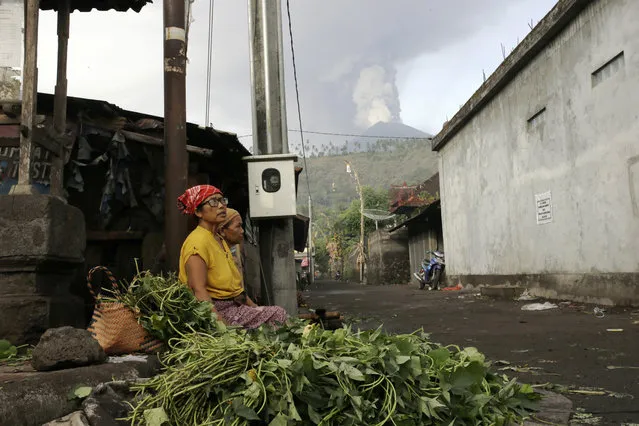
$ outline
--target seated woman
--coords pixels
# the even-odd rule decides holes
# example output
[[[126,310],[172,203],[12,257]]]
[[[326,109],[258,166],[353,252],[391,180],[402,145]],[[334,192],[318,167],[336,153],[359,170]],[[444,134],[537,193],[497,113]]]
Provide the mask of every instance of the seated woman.
[[[227,207],[226,212],[226,218],[219,226],[219,234],[226,242],[228,244],[236,265],[241,276],[243,274],[242,243],[243,241],[244,231],[242,226],[243,222],[241,217],[238,211],[231,208]]]
[[[229,246],[232,255],[241,277],[244,279],[244,253],[243,248],[244,233],[242,217],[240,216],[239,212],[231,208],[227,207],[227,213],[225,221],[220,224],[219,229],[220,229],[219,234]],[[247,290],[244,280],[243,281],[243,288],[247,294],[246,301],[249,306],[256,306],[255,302],[249,296],[250,291]]]
[[[255,328],[265,323],[275,325],[286,322],[287,314],[283,308],[276,306],[257,306],[246,296],[242,284],[242,278],[227,244],[219,233],[221,225],[227,218],[227,201],[219,189],[210,185],[198,185],[187,190],[178,200],[178,207],[183,214],[194,215],[200,220],[195,230],[188,235],[181,249],[179,265],[179,279],[193,290],[196,297],[200,300],[212,302],[214,311],[223,322],[230,325],[237,325],[249,328]]]

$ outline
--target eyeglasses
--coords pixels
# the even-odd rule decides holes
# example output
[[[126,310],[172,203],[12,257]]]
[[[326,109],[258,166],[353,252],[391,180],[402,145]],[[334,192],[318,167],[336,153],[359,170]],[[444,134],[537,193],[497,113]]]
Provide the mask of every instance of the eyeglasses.
[[[226,205],[224,206],[228,205],[228,199],[226,198],[213,198],[206,201],[201,205],[203,206],[207,204],[211,207],[216,208],[214,207],[218,207],[221,204]]]

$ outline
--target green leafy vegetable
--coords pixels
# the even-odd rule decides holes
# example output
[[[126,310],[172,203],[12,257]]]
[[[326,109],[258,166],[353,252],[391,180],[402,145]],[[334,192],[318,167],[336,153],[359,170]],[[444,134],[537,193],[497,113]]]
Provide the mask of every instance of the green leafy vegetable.
[[[169,423],[169,419],[167,415],[164,410],[160,407],[161,408],[156,408],[150,409],[145,411],[143,415],[145,420],[145,426],[161,426]]]
[[[87,397],[91,394],[92,390],[92,388],[87,386],[81,385],[79,385],[75,387],[68,393],[67,399],[70,400],[79,399],[83,399]]]
[[[296,424],[323,425],[473,425],[480,424],[503,425],[521,421],[533,410],[538,396],[530,386],[522,386],[504,376],[491,373],[483,355],[477,349],[435,344],[422,332],[400,335],[388,335],[380,330],[354,332],[349,326],[330,332],[302,320],[292,320],[278,330],[267,327],[249,331],[235,327],[226,327],[216,320],[209,303],[200,301],[172,275],[164,278],[145,273],[138,276],[127,289],[113,293],[113,299],[127,305],[138,314],[140,324],[152,335],[167,343],[168,352],[163,355],[164,373],[132,388],[138,392],[128,420],[134,425],[157,426],[167,422],[176,425],[262,425],[285,426]]]
[[[18,350],[15,345],[14,347],[9,341],[2,339],[0,339],[0,361],[8,360],[16,356],[18,352]]]
[[[263,328],[256,331],[233,329],[215,333],[196,333],[171,340],[171,350],[164,358],[165,372],[136,387],[138,399],[129,419],[134,424],[141,424],[141,414],[151,408],[164,408],[172,424],[249,425],[258,420],[270,425],[315,424],[328,425],[428,425],[452,424],[459,425],[492,424],[502,425],[519,421],[529,413],[536,396],[529,385],[522,387],[502,376],[489,373],[487,365],[476,349],[461,350],[455,347],[443,347],[430,341],[422,333],[394,336],[375,331],[354,332],[348,328],[330,332],[301,321],[294,322],[278,330]]]

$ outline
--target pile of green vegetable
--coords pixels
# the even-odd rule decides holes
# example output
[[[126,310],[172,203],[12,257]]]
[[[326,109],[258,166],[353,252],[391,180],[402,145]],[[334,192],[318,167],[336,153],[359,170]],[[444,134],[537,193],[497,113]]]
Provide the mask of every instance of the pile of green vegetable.
[[[17,347],[11,344],[8,340],[0,339],[0,362],[9,360],[16,357],[18,353]]]
[[[533,389],[490,373],[483,356],[473,348],[442,347],[431,342],[422,334],[388,336],[379,330],[353,333],[348,327],[331,333],[318,327],[297,324],[277,333],[263,330],[256,335],[232,329],[220,335],[195,334],[173,341],[172,351],[165,359],[165,372],[138,387],[140,400],[129,420],[138,425],[147,410],[162,408],[174,425],[247,425],[256,420],[274,426],[294,424],[352,425],[504,424],[521,419],[535,405]]]
[[[297,424],[320,425],[501,425],[519,421],[535,408],[537,398],[532,388],[491,372],[483,355],[473,348],[445,347],[430,341],[426,334],[389,335],[380,330],[355,332],[348,327],[331,332],[297,319],[276,330],[266,327],[251,331],[223,326],[210,311],[210,305],[197,301],[189,291],[172,277],[165,278],[142,274],[134,282],[122,300],[139,311],[141,324],[152,334],[168,342],[169,351],[163,356],[164,372],[135,388],[138,394],[129,419],[135,425],[148,423],[150,419],[166,419],[173,425],[245,425],[260,424],[278,426]]]
[[[24,362],[29,360],[31,358],[31,354],[32,348],[27,345],[16,346],[11,344],[8,340],[0,339],[0,365],[17,365]]]
[[[138,274],[126,288],[121,287],[109,291],[111,296],[105,297],[104,301],[123,303],[137,314],[139,322],[150,335],[163,342],[167,342],[173,338],[180,337],[193,332],[216,333],[221,324],[217,324],[216,317],[211,311],[211,304],[197,300],[188,287],[180,283],[175,274],[164,275],[154,275],[149,272],[143,272]]]

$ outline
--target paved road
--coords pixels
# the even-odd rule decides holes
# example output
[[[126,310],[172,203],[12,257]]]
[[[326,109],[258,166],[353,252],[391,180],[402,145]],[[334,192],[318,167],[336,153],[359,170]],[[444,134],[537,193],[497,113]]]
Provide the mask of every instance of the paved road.
[[[528,302],[482,298],[475,292],[426,292],[407,286],[368,286],[331,281],[319,281],[304,295],[312,307],[321,307],[342,312],[348,321],[361,328],[378,327],[381,323],[388,332],[405,333],[421,328],[430,333],[433,340],[441,343],[476,347],[494,361],[501,360],[511,363],[500,368],[514,368],[520,371],[504,371],[509,375],[532,384],[551,383],[568,386],[601,388],[607,395],[568,394],[575,408],[600,419],[599,425],[639,424],[639,308],[616,308],[608,311],[602,319],[593,314],[593,305],[562,303],[558,309],[533,312],[522,311],[520,307]],[[624,331],[607,331],[620,328]]]

